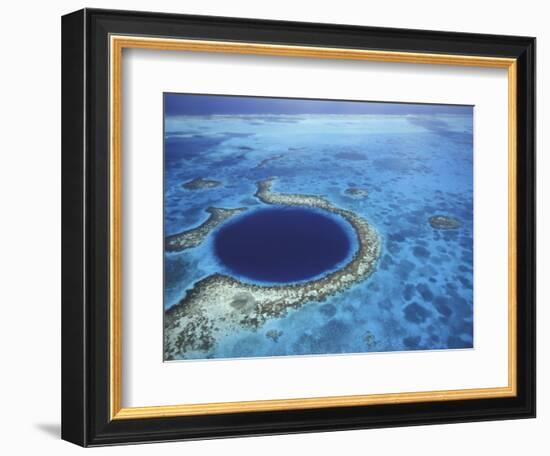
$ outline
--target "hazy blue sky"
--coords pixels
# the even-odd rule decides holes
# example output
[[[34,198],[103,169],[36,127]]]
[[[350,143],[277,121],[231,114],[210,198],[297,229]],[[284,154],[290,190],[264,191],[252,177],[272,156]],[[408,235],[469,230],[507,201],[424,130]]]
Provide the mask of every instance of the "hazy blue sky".
[[[170,116],[192,115],[237,114],[271,114],[275,115],[280,114],[403,114],[472,114],[472,106],[396,103],[387,103],[299,99],[213,95],[202,95],[166,93],[164,98],[165,104],[165,115]]]

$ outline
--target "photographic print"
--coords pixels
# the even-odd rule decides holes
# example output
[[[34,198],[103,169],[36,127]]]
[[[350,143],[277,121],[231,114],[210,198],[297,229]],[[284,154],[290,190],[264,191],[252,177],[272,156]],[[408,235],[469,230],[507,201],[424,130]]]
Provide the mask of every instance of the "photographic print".
[[[473,106],[164,93],[164,361],[204,359],[343,354],[473,348]]]

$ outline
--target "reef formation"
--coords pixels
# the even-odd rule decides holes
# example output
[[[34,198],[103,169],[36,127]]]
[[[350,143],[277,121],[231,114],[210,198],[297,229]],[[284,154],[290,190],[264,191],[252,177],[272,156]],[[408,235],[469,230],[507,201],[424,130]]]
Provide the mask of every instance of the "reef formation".
[[[220,186],[222,182],[210,179],[206,179],[199,177],[184,183],[183,182],[182,187],[189,190],[194,190],[214,188]]]
[[[256,165],[255,169],[263,168],[264,167],[271,162],[279,160],[285,157],[284,156],[283,154],[282,154],[278,154],[280,155],[275,155],[264,159],[258,164]]]
[[[348,187],[350,188],[346,189],[344,193],[348,196],[359,199],[362,199],[368,197],[368,190],[363,188],[355,187]]]
[[[211,215],[204,223],[197,227],[190,230],[185,231],[167,237],[165,241],[165,250],[168,252],[175,252],[180,251],[200,245],[209,233],[216,227],[231,217],[244,211],[248,208],[239,208],[229,209],[210,207],[205,210]]]
[[[217,340],[243,328],[257,330],[269,319],[285,315],[289,310],[311,301],[323,301],[328,297],[348,288],[354,284],[367,278],[373,271],[380,254],[380,238],[376,230],[364,219],[353,212],[339,208],[324,198],[316,195],[278,193],[271,191],[275,178],[270,178],[257,183],[256,197],[265,204],[310,207],[328,211],[345,219],[352,227],[357,237],[358,247],[353,257],[345,266],[322,277],[308,282],[282,285],[261,285],[246,283],[235,278],[219,273],[211,275],[195,283],[180,302],[165,312],[164,351],[166,360],[180,359],[192,353],[207,353],[214,348]],[[174,250],[181,250],[198,245],[213,228],[236,213],[234,212],[219,213],[220,209],[209,208],[211,216],[206,223],[195,229],[168,238],[166,244]],[[239,209],[225,211],[243,211],[244,207]]]
[[[440,215],[437,215],[430,217],[429,222],[433,229],[438,229],[443,230],[456,229],[460,227],[460,221],[454,218],[448,216]]]

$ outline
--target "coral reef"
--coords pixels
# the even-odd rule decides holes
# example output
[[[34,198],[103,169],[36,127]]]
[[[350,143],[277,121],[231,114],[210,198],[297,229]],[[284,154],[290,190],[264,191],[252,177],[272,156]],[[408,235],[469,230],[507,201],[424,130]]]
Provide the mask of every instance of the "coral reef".
[[[348,187],[350,188],[346,189],[344,193],[348,196],[359,199],[362,199],[368,197],[368,190],[363,188],[355,187]]]
[[[229,209],[210,207],[205,210],[211,215],[204,223],[197,227],[190,230],[185,231],[167,237],[165,241],[165,250],[168,252],[175,252],[184,250],[190,248],[195,247],[203,242],[204,238],[217,226],[233,216],[247,210],[247,208],[239,208]]]
[[[266,332],[266,337],[272,340],[274,341],[272,342],[278,342],[279,338],[283,335],[283,331],[273,329]]]
[[[372,349],[375,345],[376,347],[376,338],[374,334],[369,330],[364,334],[363,339],[363,340],[369,349]]]
[[[255,169],[258,169],[264,167],[271,162],[285,158],[283,154],[278,154],[280,155],[275,155],[262,160],[261,162],[256,165]]]
[[[184,183],[183,182],[182,187],[189,190],[194,190],[214,188],[220,186],[222,182],[214,180],[206,179],[199,177]]]
[[[339,292],[368,277],[373,271],[380,253],[380,238],[375,229],[364,219],[353,212],[339,208],[324,198],[314,195],[276,193],[271,191],[275,178],[270,178],[257,183],[256,197],[265,204],[311,207],[328,211],[341,216],[352,226],[357,236],[358,248],[350,262],[340,269],[317,279],[304,283],[280,285],[259,285],[241,282],[235,278],[218,273],[198,281],[179,303],[166,311],[164,341],[165,360],[180,359],[187,353],[195,351],[206,352],[213,348],[216,340],[241,328],[257,329],[269,319],[282,316],[291,309],[296,308],[309,301],[323,301],[329,296]],[[214,226],[207,226],[214,215],[210,207],[211,218],[199,228],[168,238],[167,243],[173,250],[187,248],[191,244],[198,245]],[[217,225],[235,213],[231,212],[221,220],[217,218],[212,224]],[[193,235],[188,234],[197,230],[201,232]],[[243,211],[239,209],[225,211]]]
[[[460,227],[460,221],[454,218],[448,216],[440,215],[436,215],[429,218],[429,222],[432,228],[441,230],[456,229]]]

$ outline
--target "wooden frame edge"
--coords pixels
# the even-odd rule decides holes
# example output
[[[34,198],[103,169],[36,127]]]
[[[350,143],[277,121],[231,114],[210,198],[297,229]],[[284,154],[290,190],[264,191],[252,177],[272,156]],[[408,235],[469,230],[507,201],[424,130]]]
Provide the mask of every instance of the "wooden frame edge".
[[[347,396],[332,396],[309,398],[231,402],[165,406],[129,407],[119,409],[113,419],[118,420],[142,418],[161,418],[183,416],[193,416],[250,412],[260,412],[339,407],[346,407],[389,404],[399,404],[429,401],[445,401],[512,397],[516,395],[515,391],[510,387],[502,387],[500,388],[473,389],[402,393],[395,393]]]
[[[517,394],[517,295],[517,179],[517,60],[508,66],[508,384],[516,397]]]
[[[110,233],[109,248],[109,277],[110,281],[109,296],[109,331],[110,335],[109,348],[109,374],[110,378],[109,399],[109,409],[111,420],[115,417],[121,409],[122,383],[121,371],[122,339],[122,322],[121,318],[122,308],[122,260],[121,253],[122,231],[122,210],[121,206],[122,190],[121,176],[122,166],[121,129],[121,68],[122,48],[116,40],[112,40],[109,47],[110,77],[109,97],[110,109],[110,125],[109,136],[110,140],[109,167],[109,183],[110,187],[109,198]]]
[[[367,50],[324,47],[279,45],[220,41],[175,39],[117,35],[111,35],[109,44],[110,78],[110,155],[110,260],[109,347],[110,361],[109,384],[109,408],[111,420],[158,418],[251,412],[361,406],[371,405],[513,397],[517,396],[517,180],[517,60],[513,58]],[[386,62],[464,66],[508,69],[508,79],[508,283],[508,386],[504,387],[344,396],[214,403],[140,407],[122,407],[122,377],[121,366],[122,344],[122,287],[121,242],[122,238],[121,179],[122,161],[121,132],[121,74],[122,52],[124,48],[242,54]]]

